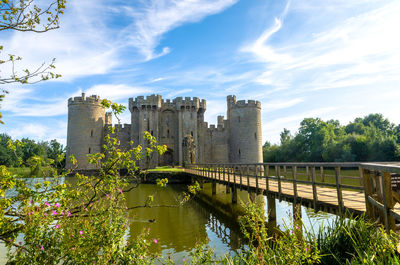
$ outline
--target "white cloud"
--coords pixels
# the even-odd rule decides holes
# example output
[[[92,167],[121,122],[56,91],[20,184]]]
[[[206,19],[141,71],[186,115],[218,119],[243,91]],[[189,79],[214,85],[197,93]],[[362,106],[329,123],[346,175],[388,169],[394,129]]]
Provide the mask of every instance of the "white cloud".
[[[18,139],[28,137],[40,141],[49,141],[55,139],[59,142],[65,146],[66,142],[67,122],[55,122],[51,126],[47,126],[37,123],[31,123],[23,124],[11,130],[6,132],[7,134],[11,135],[13,139]]]
[[[395,33],[400,22],[400,2],[391,2],[377,8],[340,21],[332,27],[324,27],[322,31],[317,31],[312,35],[304,33],[305,38],[297,38],[295,43],[286,38],[283,46],[279,40],[271,41],[271,37],[276,34],[285,26],[282,18],[276,18],[275,23],[257,38],[254,42],[243,47],[241,51],[250,53],[259,61],[265,63],[266,71],[255,80],[258,84],[274,86],[287,89],[302,90],[312,90],[342,87],[355,87],[368,84],[377,84],[388,79],[400,82],[400,36]],[[297,5],[297,11],[301,10],[310,17],[319,10],[306,8],[298,9]],[[339,1],[344,8],[354,8],[343,2]],[[302,79],[307,75],[307,81]],[[335,8],[330,12],[336,12]]]
[[[297,98],[293,99],[279,100],[267,102],[262,104],[262,112],[264,113],[271,112],[277,110],[291,107],[296,105],[304,101],[304,99],[302,98]]]
[[[163,34],[187,22],[197,22],[207,16],[218,13],[236,3],[239,0],[183,0],[179,1],[163,0],[161,1],[151,0],[137,10],[131,8],[127,10],[136,21],[127,28],[120,34],[127,35],[127,43],[139,49],[140,53],[145,56],[145,60],[150,60],[166,54],[170,52],[170,47],[163,47],[161,52],[155,51]]]
[[[142,87],[136,87],[123,84],[99,84],[85,90],[86,95],[98,95],[102,98],[105,98],[111,100],[117,100],[126,99],[130,97],[136,97],[134,96],[144,95],[148,94],[152,92],[152,88]]]

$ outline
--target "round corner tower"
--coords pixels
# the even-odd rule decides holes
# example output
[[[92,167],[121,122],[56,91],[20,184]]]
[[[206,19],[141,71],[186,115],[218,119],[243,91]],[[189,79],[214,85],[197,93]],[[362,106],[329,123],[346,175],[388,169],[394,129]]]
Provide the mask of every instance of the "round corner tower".
[[[227,113],[229,125],[229,159],[230,163],[263,163],[262,148],[262,140],[261,117],[261,104],[259,101],[251,100],[246,101],[244,100],[236,101],[236,96],[228,96],[227,99]]]
[[[88,164],[87,155],[90,154],[101,152],[104,134],[105,118],[105,108],[101,103],[100,96],[93,95],[86,98],[83,92],[81,97],[76,97],[68,99],[68,118],[67,141],[67,151],[66,168],[69,169],[76,166],[69,163],[69,156],[73,154],[77,161],[77,169],[95,169],[95,165]]]

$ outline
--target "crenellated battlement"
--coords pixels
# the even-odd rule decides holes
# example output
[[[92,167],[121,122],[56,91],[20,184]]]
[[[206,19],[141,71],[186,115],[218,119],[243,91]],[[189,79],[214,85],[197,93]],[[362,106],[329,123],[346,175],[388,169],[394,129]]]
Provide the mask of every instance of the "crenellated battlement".
[[[139,96],[134,99],[133,98],[129,98],[129,109],[131,110],[134,108],[143,109],[150,108],[154,109],[161,108],[163,102],[162,97],[161,95],[157,95],[153,94],[151,95],[146,97],[142,96]]]
[[[206,127],[209,132],[215,132],[215,131],[219,132],[223,132],[225,130],[224,126],[220,124],[216,126],[217,125],[211,124],[208,128],[208,126]]]
[[[179,110],[182,109],[194,109],[196,110],[201,109],[206,110],[206,100],[201,100],[196,97],[191,98],[189,97],[181,98],[183,97],[178,97],[172,100],[168,99],[164,101],[160,95],[151,95],[146,97],[142,96],[139,96],[134,99],[132,98],[129,99],[129,108],[131,111],[135,108],[140,109],[158,109],[162,107],[171,107]]]
[[[201,101],[198,97],[192,97],[194,98],[189,97],[185,97],[184,100],[182,97],[178,97],[173,100],[173,102],[177,109],[182,109],[182,107],[186,109],[192,109],[194,108],[195,110],[202,109],[206,109],[206,100],[202,99]]]
[[[100,96],[94,95],[93,95],[86,97],[85,93],[81,93],[83,94],[79,97],[72,97],[68,99],[68,105],[79,104],[92,104],[101,105],[101,101]]]
[[[240,100],[231,105],[231,108],[257,108],[261,109],[261,103],[260,101],[252,100]]]

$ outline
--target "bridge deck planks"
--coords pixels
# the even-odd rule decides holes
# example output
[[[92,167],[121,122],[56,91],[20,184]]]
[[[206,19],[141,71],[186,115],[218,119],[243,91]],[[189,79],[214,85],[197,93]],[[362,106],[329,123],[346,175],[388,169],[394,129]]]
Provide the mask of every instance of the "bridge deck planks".
[[[364,191],[348,190],[342,190],[342,198],[344,207],[352,212],[358,213],[362,213],[366,211]],[[330,187],[325,187],[317,186],[318,204],[324,204],[334,208],[338,208],[338,201],[336,188]],[[201,175],[204,173],[194,169],[185,169],[185,172],[208,179],[220,181],[225,184],[233,184],[240,185],[240,176],[232,173],[229,174],[230,181],[228,182],[228,174],[219,173],[211,173],[210,177]],[[303,200],[311,202],[313,201],[313,192],[312,185],[310,184],[297,183],[297,199],[299,202]],[[294,196],[293,182],[287,182],[282,177],[281,182],[282,197],[289,197],[293,198]],[[248,186],[253,190],[256,190],[256,178],[253,176],[249,177],[249,186],[247,180],[247,176],[242,176],[242,187],[247,190]],[[278,180],[273,179],[269,179],[269,192],[273,193],[279,197]],[[258,186],[259,190],[265,192],[266,190],[266,181],[264,177],[258,177]],[[394,211],[400,214],[400,206],[395,206]]]

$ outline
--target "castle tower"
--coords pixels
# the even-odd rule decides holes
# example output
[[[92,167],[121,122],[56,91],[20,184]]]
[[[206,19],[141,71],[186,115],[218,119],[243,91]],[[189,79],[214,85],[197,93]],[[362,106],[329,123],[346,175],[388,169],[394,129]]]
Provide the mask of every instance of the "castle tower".
[[[144,131],[148,131],[157,139],[159,139],[159,111],[162,105],[162,99],[161,95],[155,95],[153,94],[145,98],[142,96],[136,97],[134,101],[132,97],[129,100],[129,109],[131,113],[131,139],[133,142],[134,146],[141,145],[142,147],[146,147],[146,143],[144,139]],[[158,156],[154,154],[153,160],[149,162],[153,165],[155,165],[158,163]],[[146,161],[141,161],[141,166]]]
[[[262,141],[261,118],[261,104],[259,101],[249,100],[247,102],[244,100],[236,101],[236,96],[227,96],[227,102],[228,108],[227,113],[228,119],[229,141],[228,139],[229,147],[229,159],[230,163],[259,163],[263,162],[262,151]]]
[[[76,97],[68,99],[68,118],[67,141],[67,151],[66,168],[68,169],[76,167],[69,162],[69,156],[73,154],[77,160],[78,164],[78,169],[94,169],[94,165],[89,165],[87,161],[87,155],[90,154],[101,152],[103,140],[103,130],[105,123],[105,109],[101,104],[100,96],[93,95],[86,98],[83,92],[81,97]]]
[[[179,160],[179,165],[182,165],[184,160],[183,155],[183,146],[185,137],[190,136],[192,137],[194,142],[194,146],[199,147],[199,130],[198,126],[199,124],[199,120],[203,120],[203,113],[206,107],[206,103],[205,100],[201,100],[197,97],[193,97],[193,99],[189,97],[181,98],[183,97],[178,97],[173,100],[175,106],[178,113],[178,134],[179,152],[178,156]],[[196,164],[199,160],[199,152],[193,156]]]

